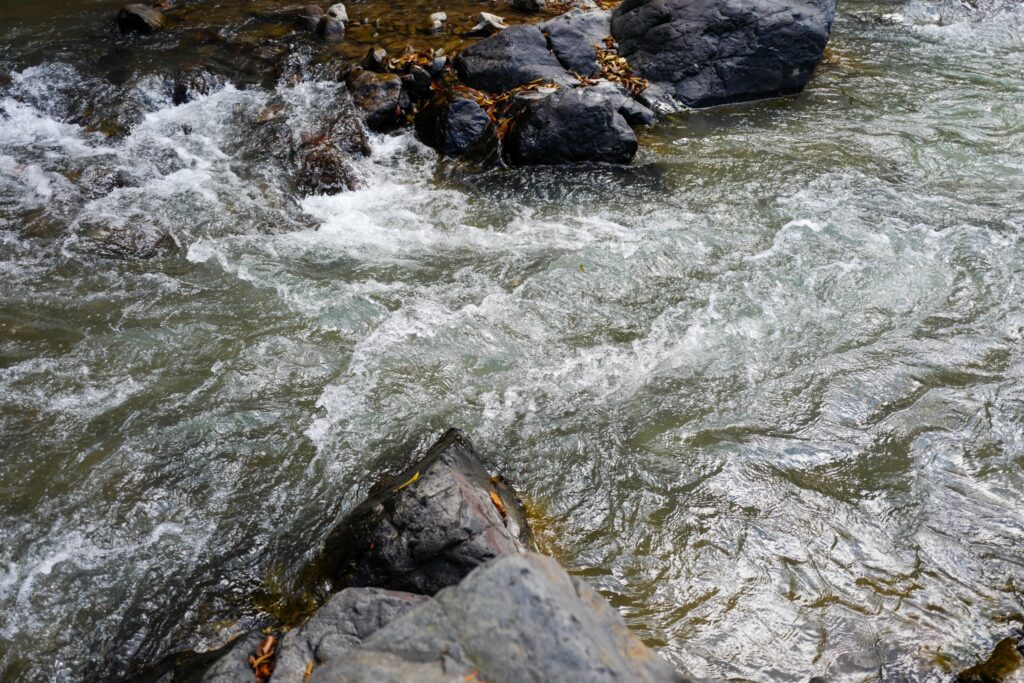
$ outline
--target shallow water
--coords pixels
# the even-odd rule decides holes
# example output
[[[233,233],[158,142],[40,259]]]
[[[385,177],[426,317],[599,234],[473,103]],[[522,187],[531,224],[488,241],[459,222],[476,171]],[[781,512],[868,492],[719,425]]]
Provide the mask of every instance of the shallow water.
[[[127,64],[116,84],[94,61],[113,3],[69,3],[60,22],[17,13],[24,3],[0,2],[0,71],[12,72],[0,98],[0,680],[77,680],[115,676],[178,647],[209,643],[260,618],[255,595],[293,580],[335,518],[363,496],[375,475],[454,424],[467,430],[488,461],[529,496],[547,549],[602,591],[646,640],[693,674],[798,682],[819,673],[838,681],[937,680],[974,661],[1020,619],[1024,554],[1024,7],[1012,1],[965,5],[913,1],[842,3],[828,57],[805,94],[778,101],[683,115],[645,135],[635,168],[500,170],[478,176],[443,162],[408,136],[377,138],[362,191],[300,200],[252,138],[252,122],[269,102],[284,102],[296,128],[323,117],[340,93],[332,82],[290,81],[270,90],[239,86],[172,108],[154,46],[124,41],[110,58]],[[84,239],[96,225],[169,233],[179,248],[150,261],[126,262],[95,256]],[[93,108],[121,113],[119,133],[108,138]]]

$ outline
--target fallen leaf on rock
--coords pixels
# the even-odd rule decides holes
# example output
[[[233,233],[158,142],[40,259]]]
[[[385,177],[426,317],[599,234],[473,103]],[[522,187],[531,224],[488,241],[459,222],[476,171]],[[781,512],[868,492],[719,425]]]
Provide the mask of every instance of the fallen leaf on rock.
[[[248,660],[250,665],[253,669],[256,683],[268,683],[274,670],[274,658],[277,641],[276,636],[270,635],[260,643],[256,650],[255,655],[251,655]]]
[[[418,471],[412,476],[413,477],[393,490],[397,492],[410,485],[416,482],[420,477],[420,472]]]
[[[494,491],[490,491],[489,495],[493,504],[500,514],[503,519],[507,518],[507,512],[503,502],[499,494]]]

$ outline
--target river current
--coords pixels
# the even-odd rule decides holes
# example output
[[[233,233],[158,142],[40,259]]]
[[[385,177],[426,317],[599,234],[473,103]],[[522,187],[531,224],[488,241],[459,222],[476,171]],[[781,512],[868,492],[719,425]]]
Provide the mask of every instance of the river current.
[[[122,47],[120,81],[98,76],[92,62],[115,3],[65,1],[48,12],[5,0],[0,6],[0,167],[0,681],[95,680],[121,675],[180,646],[204,645],[254,622],[311,557],[335,518],[360,500],[374,479],[452,425],[465,428],[491,469],[503,473],[527,497],[545,549],[607,596],[644,640],[695,675],[773,681],[942,680],[981,657],[1021,619],[1024,584],[1024,6],[1012,1],[959,2],[842,0],[827,57],[804,94],[782,100],[682,114],[644,135],[634,167],[472,171],[439,160],[409,134],[373,138],[374,155],[360,164],[363,190],[298,199],[254,141],[249,123],[273,101],[298,125],[322,115],[343,85],[306,77],[265,89],[241,83],[174,107],[152,59]],[[175,246],[148,260],[118,260],[86,247],[96,226],[168,235]],[[95,101],[129,114],[116,135],[89,123]]]

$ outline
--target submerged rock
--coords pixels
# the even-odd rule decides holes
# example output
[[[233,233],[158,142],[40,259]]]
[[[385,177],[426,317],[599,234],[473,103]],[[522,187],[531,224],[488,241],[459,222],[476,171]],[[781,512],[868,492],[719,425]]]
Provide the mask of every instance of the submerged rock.
[[[1020,634],[1002,639],[995,647],[987,659],[959,673],[954,679],[954,683],[1024,683],[1024,638]]]
[[[224,86],[225,80],[222,76],[216,75],[200,67],[183,69],[175,78],[172,89],[172,99],[175,105],[179,105],[192,101],[198,97],[208,95]]]
[[[324,549],[323,561],[329,579],[337,586],[371,586],[429,594],[457,583],[473,569],[496,557],[521,553],[533,543],[521,504],[507,485],[488,477],[468,439],[459,430],[449,430],[421,460],[393,478],[345,517],[328,537]]]
[[[365,112],[366,125],[373,131],[384,132],[394,129],[401,123],[409,106],[408,98],[404,93],[402,80],[398,75],[389,73],[378,73],[362,69],[354,69],[346,78],[346,84],[356,105]]]
[[[796,93],[804,87],[822,56],[829,37],[836,0],[626,0],[613,12],[612,35],[619,44],[619,50],[637,73],[657,85],[677,103],[693,107],[702,107]]]
[[[362,62],[362,67],[368,71],[383,72],[387,70],[388,55],[386,50],[382,47],[371,47],[368,51]]]
[[[490,118],[476,100],[466,97],[447,97],[439,95],[427,104],[417,115],[415,121],[416,132],[420,140],[443,155],[449,157],[463,157],[476,148],[485,146],[488,140],[494,140],[494,127]]]
[[[598,74],[600,68],[597,57],[596,46],[603,45],[603,40],[611,34],[611,12],[600,10],[585,11],[576,9],[537,25],[538,29],[547,36],[552,51],[565,69],[583,76],[592,77]]]
[[[535,25],[516,25],[465,49],[455,60],[460,79],[469,86],[494,93],[502,92],[540,80],[561,85],[573,85],[578,81],[568,73],[548,47],[547,39]]]
[[[304,683],[308,666],[320,667],[358,645],[393,621],[429,599],[425,596],[376,588],[348,588],[333,597],[324,605],[303,625],[289,632],[282,638],[272,679],[274,683]]]
[[[630,631],[619,614],[595,591],[580,579],[570,577],[553,559],[531,553],[498,559],[474,571],[460,583],[387,625],[341,657],[336,656],[313,672],[312,682],[416,682],[483,681],[490,683],[519,683],[523,681],[623,681],[642,683],[675,683],[686,681]]]
[[[172,235],[163,229],[145,225],[139,226],[113,225],[109,226],[88,226],[81,234],[81,244],[85,251],[107,258],[126,260],[147,260],[174,249],[178,246]]]
[[[639,115],[643,108],[614,89],[592,88],[562,89],[551,95],[526,99],[520,114],[516,117],[505,139],[505,150],[511,162],[517,165],[549,165],[585,162],[600,162],[627,164],[632,161],[638,146],[636,137],[622,110]]]
[[[318,144],[311,145],[303,150],[296,180],[296,189],[302,195],[322,194],[334,194],[346,190],[356,190],[359,186],[358,177],[350,163],[349,156],[330,141],[326,139]]]
[[[159,30],[163,27],[165,20],[163,13],[152,7],[138,3],[127,5],[121,8],[117,16],[117,24],[122,33],[148,33]]]

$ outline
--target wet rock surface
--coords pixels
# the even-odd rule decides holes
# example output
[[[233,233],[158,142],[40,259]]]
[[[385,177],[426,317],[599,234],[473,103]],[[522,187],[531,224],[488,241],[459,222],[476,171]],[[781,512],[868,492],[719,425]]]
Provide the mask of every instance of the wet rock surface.
[[[447,97],[439,95],[418,113],[415,121],[416,131],[421,141],[448,157],[462,157],[494,140],[494,127],[490,118],[483,108],[473,99],[466,97]]]
[[[454,60],[460,79],[471,87],[494,93],[500,93],[539,80],[569,86],[573,85],[578,81],[568,73],[548,47],[547,39],[535,25],[517,25],[507,29],[466,49]]]
[[[612,35],[619,45],[619,51],[638,73],[663,89],[664,93],[685,106],[702,107],[798,93],[806,84],[821,58],[828,39],[835,10],[835,0],[796,1],[792,0],[625,0],[612,14]]]
[[[409,106],[408,96],[404,93],[402,80],[398,75],[390,73],[379,73],[362,69],[355,69],[346,77],[346,83],[355,103],[365,114],[366,125],[372,130],[382,132],[392,130],[400,125]]]
[[[273,678],[274,683],[303,683],[307,678],[306,673],[309,666],[320,667],[360,644],[375,633],[414,608],[428,600],[426,596],[374,588],[349,588],[337,594],[314,614],[306,623],[284,635],[279,648]]]
[[[506,139],[505,150],[512,162],[519,165],[546,165],[588,162],[629,163],[636,153],[638,145],[635,134],[621,111],[627,100],[632,105],[639,106],[612,88],[578,88],[574,89],[561,89],[550,95],[529,99],[522,107],[522,111],[515,119]]]
[[[212,73],[201,67],[192,67],[181,70],[174,80],[172,88],[172,99],[175,104],[182,104],[192,101],[198,97],[207,95],[224,86],[225,80],[222,76]]]
[[[585,11],[576,9],[539,24],[538,28],[548,39],[550,47],[564,68],[579,75],[591,77],[596,75],[600,70],[595,46],[603,46],[605,38],[611,35],[611,12],[603,10]]]
[[[479,568],[458,585],[440,592],[436,597],[386,626],[354,649],[314,670],[311,680],[339,682],[458,681],[487,681],[491,683],[519,683],[525,681],[602,681],[677,682],[686,680],[631,633],[618,613],[600,595],[580,579],[570,577],[553,559],[532,553],[504,557]]]
[[[323,559],[327,575],[335,586],[372,586],[432,595],[442,588],[456,584],[473,569],[496,557],[518,554],[531,547],[533,541],[522,507],[511,488],[499,480],[492,480],[479,462],[478,456],[467,438],[457,430],[449,430],[420,461],[388,481],[374,494],[345,517],[326,540]]]

